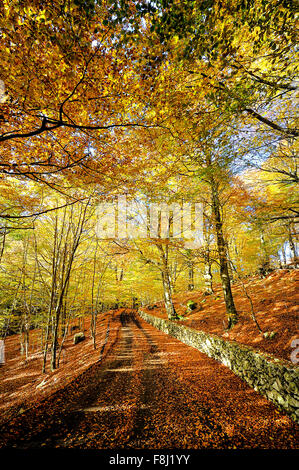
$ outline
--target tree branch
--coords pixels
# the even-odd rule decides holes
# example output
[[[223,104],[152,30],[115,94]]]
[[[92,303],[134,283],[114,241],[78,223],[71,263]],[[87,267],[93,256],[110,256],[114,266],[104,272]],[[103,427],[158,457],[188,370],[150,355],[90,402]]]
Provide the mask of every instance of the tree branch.
[[[262,116],[258,113],[250,108],[244,108],[244,111],[251,115],[256,119],[265,124],[273,129],[285,134],[295,136],[299,136],[299,131],[296,129],[290,129],[284,128],[277,124],[271,121],[267,118]]]

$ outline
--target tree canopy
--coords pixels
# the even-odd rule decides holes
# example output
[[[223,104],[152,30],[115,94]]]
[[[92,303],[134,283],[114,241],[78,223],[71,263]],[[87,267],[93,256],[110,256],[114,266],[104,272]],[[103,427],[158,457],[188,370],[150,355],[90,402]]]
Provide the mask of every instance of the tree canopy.
[[[286,0],[227,1],[73,0],[38,1],[4,0],[0,7],[0,153],[0,217],[1,267],[0,278],[2,335],[18,330],[27,338],[32,325],[42,328],[44,353],[51,349],[51,368],[57,367],[56,350],[70,319],[91,315],[93,335],[97,313],[116,305],[154,302],[164,296],[166,312],[170,318],[177,318],[172,301],[172,292],[196,288],[213,293],[213,283],[222,283],[229,329],[239,320],[230,285],[235,278],[265,272],[273,267],[297,263],[298,185],[296,96],[298,85],[297,71],[296,12],[294,2]],[[184,245],[184,237],[174,238],[174,209],[169,210],[167,222],[170,237],[161,237],[162,209],[158,216],[159,234],[136,238],[121,232],[121,222],[115,222],[116,237],[101,239],[97,236],[98,204],[109,203],[119,215],[118,197],[123,195],[135,202],[144,201],[146,220],[152,203],[177,204],[181,211],[190,204],[190,227],[196,225],[194,203],[203,205],[201,248]]]

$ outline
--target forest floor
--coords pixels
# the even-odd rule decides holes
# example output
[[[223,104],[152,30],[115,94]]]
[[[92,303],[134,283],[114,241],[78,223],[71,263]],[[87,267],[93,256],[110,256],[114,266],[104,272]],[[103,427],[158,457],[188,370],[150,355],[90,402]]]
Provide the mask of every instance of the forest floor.
[[[133,311],[114,311],[109,336],[102,361],[95,363],[70,383],[44,400],[38,401],[30,408],[2,425],[0,431],[0,447],[9,449],[166,449],[298,449],[298,428],[289,417],[256,392],[226,367],[196,350],[161,332],[144,321]],[[78,360],[80,356],[80,345],[77,345]],[[72,360],[74,370],[77,364]]]
[[[108,324],[111,313],[107,312],[99,317],[97,323],[97,347],[95,351],[90,331],[90,318],[85,318],[82,327],[67,334],[61,354],[59,367],[51,373],[49,369],[50,354],[48,352],[46,374],[42,373],[43,356],[40,350],[40,330],[30,330],[30,347],[27,361],[21,354],[20,335],[9,335],[5,340],[5,363],[0,365],[0,424],[23,412],[29,407],[62,388],[66,386],[93,364],[99,360],[101,348],[105,341]],[[79,331],[83,331],[86,338],[83,342],[73,345],[73,336]]]
[[[239,316],[239,321],[230,331],[226,330],[227,323],[222,289],[220,285],[214,287],[214,295],[204,295],[202,291],[193,291],[175,295],[173,297],[175,307],[178,314],[185,317],[181,324],[200,330],[220,336],[247,345],[264,352],[269,353],[280,359],[291,361],[290,356],[293,350],[292,341],[299,338],[299,270],[280,269],[274,271],[265,278],[253,277],[243,280],[245,288],[252,300],[255,316],[262,331],[261,334],[251,316],[250,302],[245,293],[240,281],[232,285],[233,296]],[[163,302],[158,302],[149,308],[143,307],[143,311],[161,318],[167,318]],[[187,312],[187,300],[193,300],[198,305],[192,312]],[[265,338],[263,332],[276,332],[275,338],[270,339]]]
[[[5,338],[5,364],[0,366],[0,448],[30,448],[49,447],[158,449],[163,448],[264,448],[299,448],[298,428],[292,420],[225,367],[196,350],[166,335],[144,322],[135,312],[119,310],[99,315],[97,326],[97,350],[93,349],[88,317],[82,327],[87,338],[77,345],[73,344],[74,331],[66,337],[59,368],[53,372],[41,373],[42,358],[38,348],[38,331],[32,331],[32,349],[26,362],[20,355],[19,336],[15,335]],[[248,301],[239,284],[233,286],[236,305],[240,313],[240,321],[229,334],[223,329],[224,305],[218,287],[213,296],[204,297],[199,291],[175,296],[177,310],[183,315],[187,300],[192,299],[200,304],[182,323],[247,344],[290,361],[292,339],[298,338],[297,324],[296,287],[298,271],[276,271],[263,280],[256,278],[246,280],[246,287],[252,296],[257,317],[263,330],[277,331],[274,339],[268,341],[258,332],[251,319]],[[162,306],[148,312],[166,318]]]

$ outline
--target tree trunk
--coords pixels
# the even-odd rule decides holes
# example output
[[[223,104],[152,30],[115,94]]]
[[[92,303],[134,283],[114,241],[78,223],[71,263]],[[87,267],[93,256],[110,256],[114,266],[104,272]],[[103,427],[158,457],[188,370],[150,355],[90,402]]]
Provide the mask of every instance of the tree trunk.
[[[189,261],[188,266],[188,270],[189,280],[188,289],[189,291],[193,291],[194,289],[194,263],[191,261]]]
[[[213,281],[211,269],[211,264],[208,260],[205,264],[204,269],[204,275],[205,289],[205,293],[206,295],[210,295],[214,293],[212,282]]]
[[[294,242],[292,234],[291,223],[289,223],[288,226],[288,237],[289,245],[293,261],[295,261],[297,256],[295,243]]]
[[[165,253],[163,248],[160,243],[155,244],[160,252],[160,254],[162,263],[161,270],[162,282],[163,284],[164,300],[166,312],[169,319],[179,319],[174,306],[172,299],[172,292],[171,281],[169,272],[168,259],[168,249],[167,244],[165,248]]]
[[[228,329],[232,328],[236,324],[238,320],[238,314],[234,302],[231,287],[231,283],[229,273],[228,263],[227,256],[227,251],[223,233],[223,224],[221,215],[220,210],[220,204],[219,200],[218,191],[215,183],[213,181],[212,186],[212,207],[215,223],[216,235],[218,252],[219,256],[220,274],[224,297],[227,315],[228,317]]]
[[[170,320],[173,319],[177,318],[177,314],[174,306],[172,300],[172,296],[170,280],[168,275],[164,272],[162,272],[162,279],[163,285],[164,299],[165,307],[167,315]]]
[[[52,373],[57,367],[56,359],[57,355],[58,341],[58,327],[59,323],[60,313],[61,310],[59,304],[55,312],[54,323],[52,331],[52,336],[51,357],[51,363],[50,365]]]
[[[49,336],[50,322],[50,312],[49,314],[46,329],[45,335],[45,339],[43,349],[43,360],[42,369],[42,373],[45,373],[46,371],[46,366],[48,347]]]
[[[95,351],[96,349],[96,334],[97,312],[97,302],[95,302],[94,295],[95,284],[96,268],[97,259],[98,241],[96,241],[96,245],[94,253],[93,266],[92,284],[91,291],[91,325],[90,323],[91,334],[93,341],[93,347]]]
[[[281,248],[282,255],[283,261],[283,265],[286,266],[287,264],[287,260],[285,247],[285,243],[284,242]]]

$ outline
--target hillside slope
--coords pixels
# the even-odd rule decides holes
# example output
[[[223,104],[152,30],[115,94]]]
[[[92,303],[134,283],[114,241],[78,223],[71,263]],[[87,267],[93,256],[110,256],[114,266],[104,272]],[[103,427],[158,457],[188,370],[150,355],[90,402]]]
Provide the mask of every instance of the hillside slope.
[[[250,303],[240,282],[233,284],[232,288],[235,302],[239,315],[239,323],[230,331],[226,331],[226,321],[225,306],[221,286],[215,286],[214,294],[206,296],[200,291],[187,292],[174,295],[174,304],[178,313],[185,317],[181,324],[251,346],[255,348],[291,362],[290,356],[294,349],[291,344],[295,339],[299,339],[298,321],[299,317],[299,271],[283,269],[275,271],[262,280],[258,276],[244,280],[244,286],[252,301],[255,315],[263,333],[260,333],[252,318]],[[166,319],[166,314],[163,301],[143,308],[145,312]],[[198,305],[191,312],[187,312],[187,300],[192,300]],[[264,337],[263,332],[275,332],[274,338],[270,339]]]

